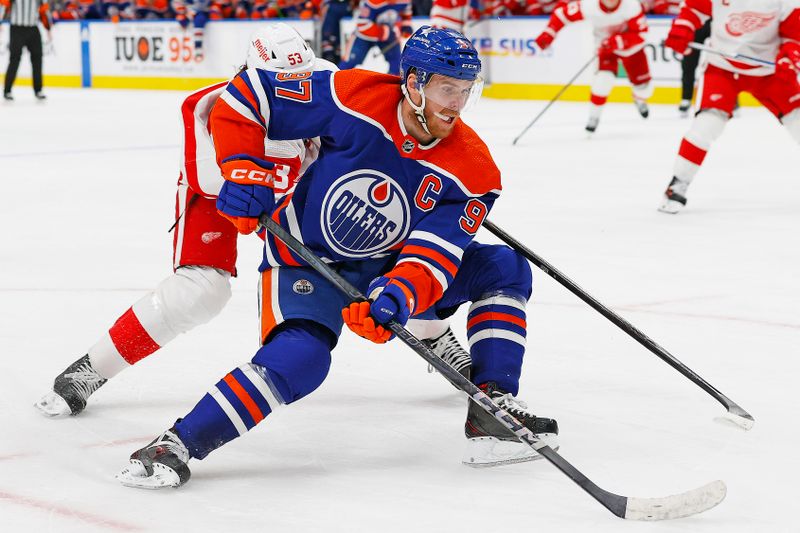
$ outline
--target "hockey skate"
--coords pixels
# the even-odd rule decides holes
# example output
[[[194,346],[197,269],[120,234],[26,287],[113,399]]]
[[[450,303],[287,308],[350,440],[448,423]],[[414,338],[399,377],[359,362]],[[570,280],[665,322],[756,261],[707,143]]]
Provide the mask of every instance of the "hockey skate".
[[[462,461],[465,465],[473,467],[489,467],[535,460],[542,458],[533,448],[520,441],[492,415],[470,400],[465,430],[467,445]],[[528,411],[525,403],[518,400],[510,394],[498,389],[493,381],[480,386],[495,403],[513,416],[553,450],[558,450],[558,423],[553,419],[537,417]]]
[[[687,202],[686,192],[690,183],[679,180],[677,177],[673,177],[669,185],[664,194],[661,205],[659,206],[658,210],[665,213],[675,214],[683,209]]]
[[[686,99],[682,99],[680,103],[678,108],[680,116],[684,118],[688,117],[691,106],[691,101]]]
[[[594,133],[596,130],[599,124],[599,117],[594,116],[590,116],[590,117],[585,127],[585,129],[590,135]]]
[[[424,340],[423,341],[437,356],[452,367],[467,379],[470,379],[471,361],[470,354],[463,348],[454,334],[451,328],[448,327],[446,331],[437,338]],[[429,364],[428,372],[433,374],[434,368]]]
[[[191,474],[187,464],[190,457],[188,450],[177,435],[173,427],[163,433],[143,448],[131,454],[128,465],[116,475],[116,479],[124,486],[146,489],[159,489],[169,487],[177,487],[186,483],[190,478]]]
[[[45,416],[56,418],[79,414],[86,406],[88,398],[107,381],[95,371],[87,354],[73,363],[63,372],[55,378],[53,389],[33,405]]]
[[[646,101],[638,98],[634,98],[634,102],[638,112],[642,118],[647,119],[649,116],[649,107]]]

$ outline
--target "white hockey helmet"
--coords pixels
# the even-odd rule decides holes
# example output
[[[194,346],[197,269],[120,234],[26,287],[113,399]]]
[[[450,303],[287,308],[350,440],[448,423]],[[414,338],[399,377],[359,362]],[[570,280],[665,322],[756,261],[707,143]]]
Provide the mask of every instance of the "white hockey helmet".
[[[251,35],[247,58],[247,67],[252,68],[258,68],[270,71],[287,72],[295,72],[308,71],[313,69],[315,54],[298,32],[286,23],[273,23],[256,31]]]

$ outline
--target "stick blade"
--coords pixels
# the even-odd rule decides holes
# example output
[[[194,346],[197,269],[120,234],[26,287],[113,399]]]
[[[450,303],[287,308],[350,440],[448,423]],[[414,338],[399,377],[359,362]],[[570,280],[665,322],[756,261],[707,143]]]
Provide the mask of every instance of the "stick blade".
[[[624,518],[629,520],[652,521],[675,519],[689,516],[706,511],[714,507],[724,500],[727,492],[726,485],[721,481],[717,480],[699,488],[683,493],[660,498],[628,498]]]
[[[733,425],[740,429],[747,431],[751,429],[754,425],[755,421],[753,417],[736,404],[733,404],[723,416],[714,418],[716,419],[713,420],[724,425]]]

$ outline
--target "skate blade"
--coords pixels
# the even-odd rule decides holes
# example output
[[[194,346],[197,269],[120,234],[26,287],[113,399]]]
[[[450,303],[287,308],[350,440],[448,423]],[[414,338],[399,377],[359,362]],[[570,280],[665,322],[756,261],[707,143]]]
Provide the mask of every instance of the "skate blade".
[[[489,468],[499,466],[539,460],[543,457],[526,444],[519,442],[502,441],[494,437],[478,437],[468,439],[465,453],[462,459],[462,464],[475,468]],[[540,439],[556,452],[559,448],[556,434],[540,434]]]
[[[148,475],[146,470],[141,462],[132,460],[129,465],[120,471],[115,477],[123,486],[134,488],[153,490],[172,487],[173,488],[177,487],[181,484],[179,475],[171,468],[159,463],[153,463],[153,471],[152,475]]]
[[[679,202],[669,199],[664,199],[661,205],[659,206],[658,211],[669,214],[676,214],[682,210],[685,206]]]
[[[72,413],[70,407],[64,399],[53,391],[51,391],[41,398],[41,399],[32,405],[43,415],[50,418],[64,418],[70,416]]]

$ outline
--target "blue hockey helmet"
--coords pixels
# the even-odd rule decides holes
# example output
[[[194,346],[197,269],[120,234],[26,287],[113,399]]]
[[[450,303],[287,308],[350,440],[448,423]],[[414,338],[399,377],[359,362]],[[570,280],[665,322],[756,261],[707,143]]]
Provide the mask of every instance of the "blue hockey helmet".
[[[404,84],[410,71],[414,68],[420,84],[424,84],[433,73],[458,79],[474,81],[478,78],[481,70],[481,61],[477,51],[469,40],[463,34],[451,29],[434,28],[430,26],[422,26],[409,38],[402,51],[400,65]]]

